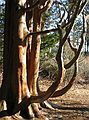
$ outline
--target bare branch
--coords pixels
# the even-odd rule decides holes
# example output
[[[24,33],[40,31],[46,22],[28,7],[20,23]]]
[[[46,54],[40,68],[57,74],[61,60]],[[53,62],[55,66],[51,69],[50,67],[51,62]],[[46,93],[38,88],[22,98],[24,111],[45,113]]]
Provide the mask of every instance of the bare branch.
[[[72,46],[70,42],[70,38],[68,38],[68,42],[72,50],[74,51],[75,55],[73,59],[67,64],[63,67],[65,67],[65,69],[67,69],[73,65],[78,58],[82,48],[84,41],[85,34],[84,36],[85,32],[85,22],[84,13],[83,15],[83,30],[81,36],[81,42],[79,46],[78,50]]]
[[[36,32],[34,32],[28,33],[24,40],[25,42],[27,38],[32,35],[40,35],[41,33],[41,35],[52,32],[56,32],[60,29],[58,27],[56,28],[47,30]],[[62,29],[66,26],[62,26],[62,28],[60,25],[61,29]]]
[[[72,50],[73,51],[75,52],[75,55],[77,51],[77,47],[76,49],[72,44],[71,45],[70,38],[68,38],[68,42],[70,47]]]
[[[58,87],[59,86],[62,75],[62,64],[61,55],[62,51],[62,47],[59,43],[59,47],[56,59],[58,63],[59,75],[57,80],[49,87],[47,91],[40,95],[36,96],[32,96],[28,98],[26,96],[22,101],[22,102],[18,104],[14,110],[14,113],[13,114],[17,113],[18,111],[24,108],[24,105],[28,106],[32,103],[40,103],[46,100],[51,96],[52,96],[55,91]],[[60,66],[59,64],[60,62]]]
[[[76,61],[78,58],[82,48],[84,42],[83,35],[82,33],[81,38],[81,42],[77,51],[76,52],[75,56],[74,57],[68,64],[64,65],[65,69],[67,69],[71,67]]]
[[[63,9],[63,13],[61,18],[60,19],[59,23],[61,23],[65,16],[65,12],[66,14],[65,9]]]
[[[46,4],[42,6],[44,7],[42,8],[40,8],[40,14],[41,14],[46,11],[50,6],[51,8],[50,4],[52,4],[50,2],[52,1],[48,0],[49,1],[46,0]]]
[[[25,38],[24,40],[26,41],[27,38],[32,35],[37,35],[44,34],[52,32],[54,32],[58,31],[58,28],[54,28],[56,29],[53,29],[42,31],[29,33]]]
[[[37,6],[40,2],[40,0],[37,0],[32,6],[28,7],[25,8],[24,6],[20,6],[19,4],[19,8],[20,7],[22,11],[26,12],[30,11]]]
[[[81,5],[79,10],[78,13],[79,15],[80,13],[83,9],[87,2],[87,0],[85,0]]]
[[[62,44],[64,44],[70,32],[76,18],[79,8],[81,1],[82,0],[79,0],[77,4],[76,9],[72,17],[70,25],[69,25],[67,29],[66,27],[66,33],[64,37],[63,36],[63,40]]]
[[[75,61],[74,68],[74,73],[70,81],[67,86],[66,86],[60,90],[56,91],[51,97],[58,97],[63,95],[67,92],[69,92],[67,91],[71,88],[76,77],[77,67],[76,62]]]
[[[67,86],[66,86],[60,90],[59,90],[55,92],[54,93],[51,97],[51,98],[56,97],[62,96],[63,95],[67,92],[69,92],[67,91],[71,88],[76,77],[77,69],[77,62],[75,62],[74,67],[74,73],[70,81]],[[37,82],[38,95],[39,94],[43,94],[42,90],[41,92],[40,90]]]

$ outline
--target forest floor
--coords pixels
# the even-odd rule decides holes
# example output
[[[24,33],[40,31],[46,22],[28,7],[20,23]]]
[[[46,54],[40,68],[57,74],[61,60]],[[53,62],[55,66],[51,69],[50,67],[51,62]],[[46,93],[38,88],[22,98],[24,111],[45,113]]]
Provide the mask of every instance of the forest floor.
[[[52,110],[48,109],[44,109],[44,108],[41,109],[43,114],[50,120],[89,120],[89,80],[86,80],[86,81],[81,78],[78,78],[80,79],[76,81],[73,85],[71,89],[64,95],[60,97],[56,98],[53,98],[49,100],[60,107],[57,109]],[[40,89],[45,90],[47,89],[50,84],[52,84],[51,81],[52,80],[43,79],[41,80],[40,81],[40,85],[41,85]],[[0,120],[15,120],[15,118],[7,117],[2,117],[4,118],[0,118]],[[39,120],[34,118],[33,120]]]
[[[53,98],[49,100],[51,101],[59,106],[59,108],[54,110],[43,109],[44,112],[49,119],[50,120],[89,120],[89,80],[85,80],[81,78],[78,78],[80,79],[76,81],[73,85],[71,89],[64,95],[60,97],[56,98]],[[46,86],[45,85],[46,81],[48,86],[50,82],[47,82],[47,80],[43,80],[42,83],[45,86],[42,88],[47,89],[44,87],[48,87]]]
[[[67,93],[62,96],[57,98],[53,98],[49,99],[52,103],[57,104],[59,106],[58,109],[51,110],[49,109],[41,108],[42,114],[43,114],[50,120],[89,120],[89,78],[85,79],[82,77],[78,76],[76,79],[76,80],[71,88]],[[45,90],[52,84],[52,80],[50,80],[45,78],[43,79],[44,78],[40,79],[39,84],[40,84],[40,88],[41,90]],[[2,117],[4,118],[0,118],[0,120],[15,120],[15,118],[11,117]],[[61,85],[60,89],[64,86],[62,85]],[[34,118],[33,120],[39,120]],[[89,62],[89,58],[87,61]],[[0,106],[1,108],[1,104]],[[21,120],[23,120],[22,118]]]

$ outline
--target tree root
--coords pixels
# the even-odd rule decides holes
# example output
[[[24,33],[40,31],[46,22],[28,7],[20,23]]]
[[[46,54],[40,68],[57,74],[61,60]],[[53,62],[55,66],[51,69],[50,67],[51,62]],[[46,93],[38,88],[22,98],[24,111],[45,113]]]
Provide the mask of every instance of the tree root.
[[[39,105],[37,103],[33,103],[32,105],[33,111],[35,115],[35,117],[36,117],[43,120],[48,120],[48,118],[44,116],[40,110],[39,109]]]
[[[46,100],[48,101],[45,101],[40,104],[41,106],[42,107],[47,109],[56,110],[54,109],[58,109],[62,108],[58,105],[54,103],[51,103],[53,102]]]
[[[43,120],[48,120],[48,118],[43,115],[39,108],[39,104],[35,103],[31,104],[28,108],[24,108],[24,110],[21,110],[20,115],[21,116],[25,119],[30,119],[37,118]]]
[[[36,103],[33,103],[29,106],[26,108],[25,106],[20,112],[19,114],[19,112],[15,114],[9,115],[8,114],[6,109],[6,112],[4,113],[7,113],[0,117],[10,116],[8,117],[16,120],[30,119],[32,120],[36,118],[37,118],[41,120],[48,120],[48,118],[43,115],[41,111],[42,109],[42,107],[48,109],[53,110],[58,109],[58,111],[61,107],[59,105],[55,104],[50,101],[44,101],[44,102],[40,104]]]
[[[40,104],[41,106],[42,107],[48,109],[54,110],[53,106],[48,102],[50,101],[45,101]]]
[[[21,109],[20,116],[21,116],[26,119],[30,119],[34,118],[34,115],[31,105],[30,106],[26,108],[26,106],[22,111]]]

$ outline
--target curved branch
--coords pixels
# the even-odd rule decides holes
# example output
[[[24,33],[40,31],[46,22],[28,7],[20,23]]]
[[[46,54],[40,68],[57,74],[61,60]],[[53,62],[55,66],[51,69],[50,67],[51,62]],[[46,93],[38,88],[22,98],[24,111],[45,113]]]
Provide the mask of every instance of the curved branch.
[[[63,95],[67,92],[69,92],[67,91],[71,88],[76,77],[77,70],[77,66],[75,62],[74,67],[74,72],[73,76],[67,86],[66,86],[60,90],[56,91],[51,97],[53,98],[54,97],[58,97]]]
[[[76,49],[75,47],[71,45],[70,38],[66,39],[68,40],[69,45],[73,52],[74,50],[75,53],[75,55],[77,51],[77,47]]]
[[[55,91],[58,87],[60,83],[62,75],[62,64],[61,55],[62,51],[62,47],[59,43],[59,48],[57,53],[56,58],[58,64],[59,74],[58,79],[48,88],[46,92],[43,92],[43,94],[36,96],[26,97],[21,101],[22,102],[18,104],[14,110],[13,114],[17,113],[19,110],[24,109],[24,105],[27,106],[28,106],[32,103],[41,103],[46,100],[51,96],[52,96]]]
[[[26,7],[18,5],[22,11],[26,12],[30,11],[37,6],[40,2],[40,0],[37,0],[32,6],[24,8]]]
[[[75,60],[74,68],[74,72],[73,76],[70,81],[68,85],[62,89],[55,92],[54,93],[51,97],[56,97],[61,96],[67,92],[72,86],[76,76],[77,70],[77,62]],[[42,90],[41,92],[38,85],[38,80],[37,82],[37,86],[38,94],[43,94]],[[57,60],[57,62],[59,67],[60,67],[59,57],[57,57],[58,62]],[[59,27],[59,32],[62,32],[60,28]],[[69,41],[69,43],[70,45],[72,49],[73,49],[73,48],[70,43]],[[61,46],[61,42],[62,42],[60,38],[60,44]],[[76,49],[73,50],[76,52]],[[62,39],[62,36],[61,37]],[[58,51],[58,53],[59,53],[59,52]]]
[[[81,5],[79,10],[78,13],[79,15],[80,13],[83,9],[87,2],[87,0],[85,0]]]
[[[41,103],[49,98],[51,96],[45,95],[49,93],[47,93],[49,89],[50,92],[49,88],[45,93],[43,92],[42,91],[42,95],[38,96],[31,96],[30,98],[24,97],[26,98],[23,98],[22,102],[18,104],[14,110],[13,114],[15,114],[21,110],[22,108],[23,110],[25,105],[28,106],[32,103],[35,102],[35,103],[40,102]],[[72,78],[67,86],[62,89],[55,92],[51,97],[56,97],[61,96],[67,92],[71,87],[75,79],[76,75],[76,62],[75,64],[75,70]],[[3,111],[0,112],[0,117],[2,117],[6,115],[8,115],[7,112],[7,110]],[[53,84],[52,87],[55,87]],[[54,84],[57,82],[53,83]]]
[[[31,100],[28,102],[35,103],[33,102],[37,103],[40,103],[46,100],[51,96],[52,96],[52,95],[58,87],[58,86],[60,83],[62,75],[62,64],[61,55],[62,51],[62,47],[59,43],[59,48],[56,56],[56,60],[58,64],[58,69],[59,75],[57,80],[49,87],[47,91],[42,94],[38,96],[32,96],[28,99]]]
[[[82,48],[84,42],[83,35],[82,33],[81,38],[81,42],[79,46],[79,48],[76,52],[75,56],[74,57],[68,64],[64,65],[64,68],[67,69],[71,67],[75,62],[78,58]]]
[[[66,86],[60,90],[56,91],[51,97],[51,98],[58,97],[63,95],[67,92],[69,92],[67,91],[71,88],[76,77],[77,71],[77,62],[75,62],[74,67],[74,73],[70,81],[67,86]],[[38,80],[37,82],[37,86],[38,94],[43,94],[42,90],[41,92],[38,85]]]
[[[60,19],[59,23],[61,23],[64,17],[65,17],[65,12],[66,14],[65,9],[63,9],[63,13],[61,18]]]
[[[47,10],[49,7],[50,9],[50,2],[52,1],[49,0],[45,2],[47,3],[46,4],[45,6],[44,4],[42,9],[40,9],[40,14],[41,14]]]
[[[70,32],[75,20],[78,13],[79,8],[81,1],[82,0],[79,0],[77,4],[76,5],[76,9],[72,17],[70,22],[71,22],[68,27],[67,27],[65,36],[63,38],[62,44],[64,44]]]

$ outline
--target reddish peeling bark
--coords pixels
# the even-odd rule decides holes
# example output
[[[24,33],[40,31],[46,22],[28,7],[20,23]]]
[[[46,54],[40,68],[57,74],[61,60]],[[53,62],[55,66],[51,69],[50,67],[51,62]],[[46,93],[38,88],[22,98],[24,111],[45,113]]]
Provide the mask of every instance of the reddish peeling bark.
[[[32,38],[31,50],[30,61],[29,74],[28,73],[29,77],[30,81],[29,79],[28,82],[29,89],[31,89],[33,90],[31,90],[33,95],[37,95],[36,86],[36,81],[38,77],[39,64],[39,60],[40,46],[41,38],[40,40],[40,35],[33,35]],[[33,17],[33,23],[34,21],[33,31],[40,31],[41,29],[41,22],[40,24],[41,20],[40,21],[41,18],[40,13],[38,7],[34,8],[33,14],[34,12]],[[30,85],[33,87],[31,88],[30,88],[29,84]],[[31,83],[30,82],[31,80]]]
[[[7,44],[6,44],[4,52],[5,52],[5,60],[7,54],[9,55],[7,60],[5,62],[5,66],[4,71],[5,69],[4,76],[5,80],[3,81],[4,85],[8,84],[7,85],[6,93],[4,98],[6,99],[7,105],[7,110],[9,114],[13,114],[13,110],[15,110],[20,102],[21,102],[24,97],[30,97],[30,95],[37,95],[36,85],[37,77],[38,79],[39,62],[40,46],[41,38],[40,40],[40,35],[36,35],[30,36],[25,40],[26,36],[27,36],[28,32],[32,32],[32,31],[36,32],[41,30],[41,14],[40,10],[37,5],[31,12],[30,10],[30,14],[29,16],[29,11],[27,10],[27,14],[25,10],[24,9],[25,4],[29,4],[26,0],[20,0],[17,2],[12,0],[12,2],[10,2],[10,0],[8,0],[8,2],[5,4],[8,5],[7,19],[6,24],[6,28],[9,31],[6,31],[6,40]],[[34,116],[32,112],[32,108],[35,115],[35,116],[39,116],[40,115],[39,111],[38,106],[37,104],[33,104],[29,106],[25,105],[28,103],[25,103],[24,108],[22,107],[20,111],[22,116],[25,117],[29,118]],[[31,24],[31,23],[32,19],[34,23],[32,27]],[[32,2],[31,4],[30,2],[30,7],[31,7]],[[14,5],[15,3],[15,7],[13,7]],[[8,15],[8,12],[9,13],[11,14]],[[8,67],[7,65],[8,63]]]

